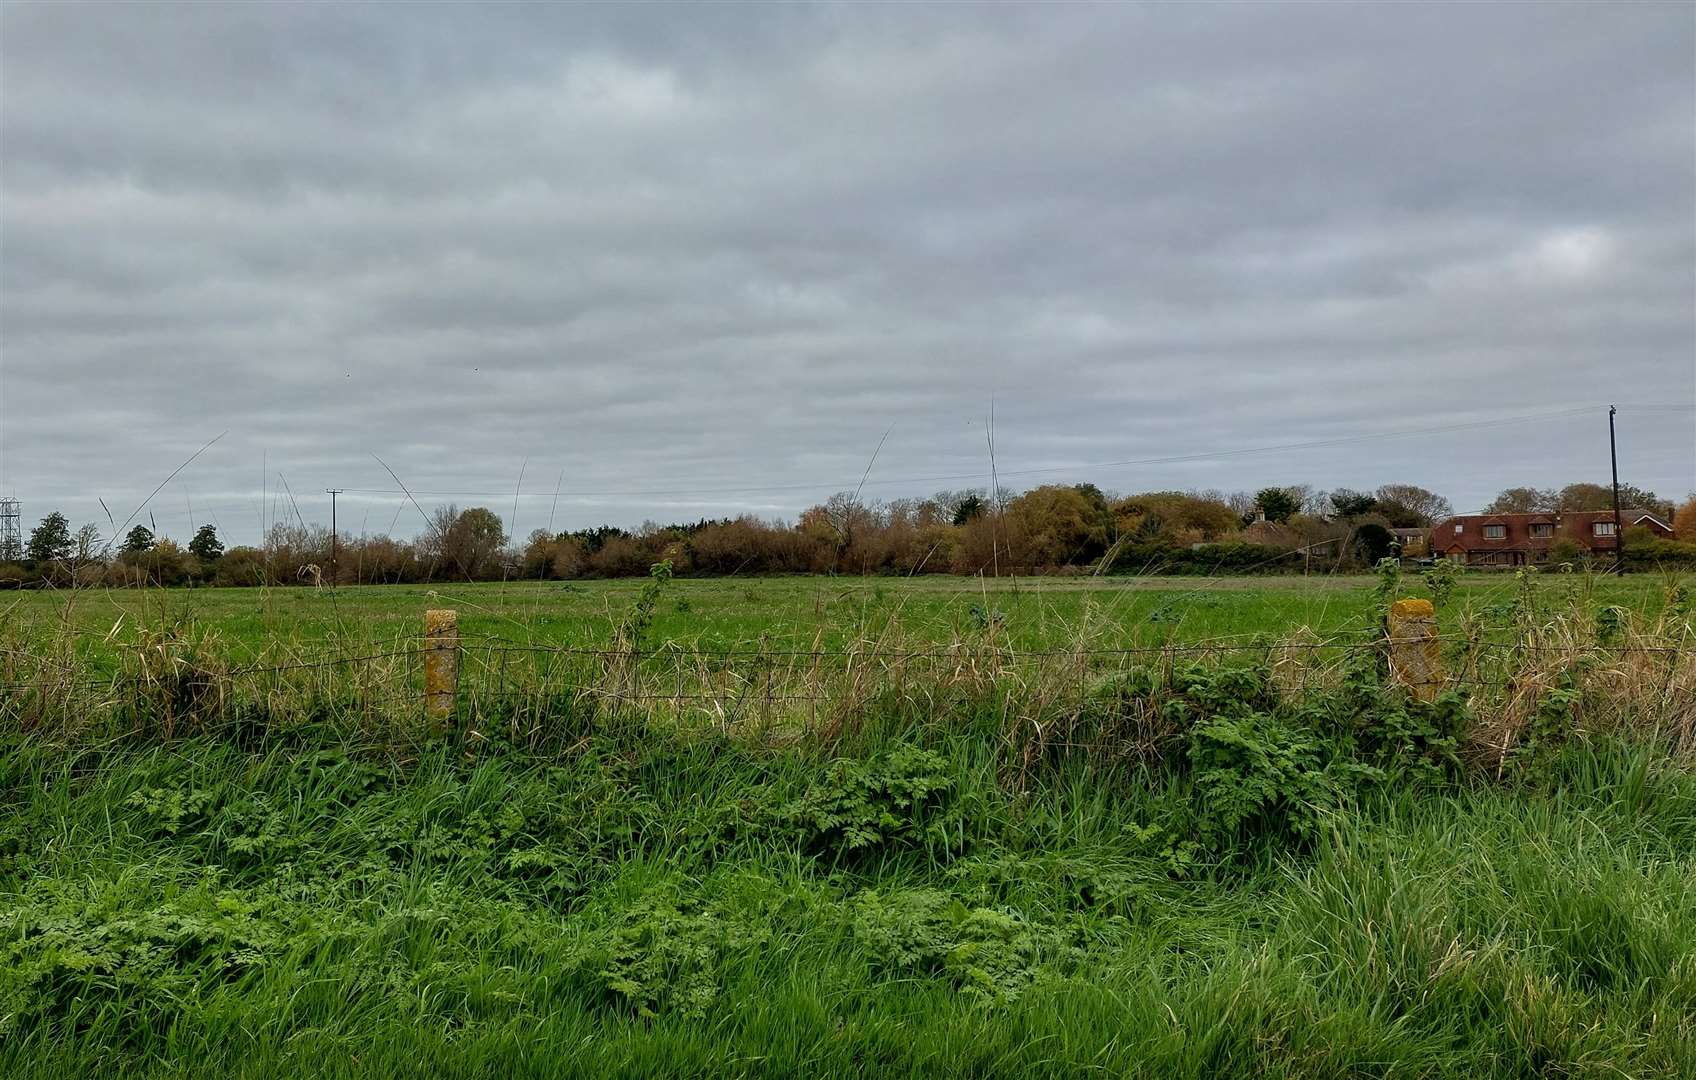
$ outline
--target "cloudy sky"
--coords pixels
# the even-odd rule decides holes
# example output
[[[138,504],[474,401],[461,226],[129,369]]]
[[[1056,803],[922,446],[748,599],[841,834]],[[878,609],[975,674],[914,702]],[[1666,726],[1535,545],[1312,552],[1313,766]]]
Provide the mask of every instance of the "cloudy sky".
[[[0,10],[0,312],[5,488],[23,500],[26,526],[51,508],[105,524],[98,496],[120,521],[198,447],[227,432],[153,498],[141,517],[180,537],[195,518],[252,541],[285,479],[306,519],[328,521],[327,486],[343,487],[343,528],[419,530],[381,459],[426,503],[488,504],[508,517],[522,471],[517,531],[748,512],[787,516],[858,481],[881,440],[865,492],[886,499],[986,481],[985,417],[994,398],[997,465],[1008,486],[1085,479],[1112,490],[1420,482],[1474,508],[1503,486],[1606,479],[1606,404],[1621,403],[1623,479],[1675,496],[1696,488],[1696,9],[1689,5],[615,6],[7,5]]]

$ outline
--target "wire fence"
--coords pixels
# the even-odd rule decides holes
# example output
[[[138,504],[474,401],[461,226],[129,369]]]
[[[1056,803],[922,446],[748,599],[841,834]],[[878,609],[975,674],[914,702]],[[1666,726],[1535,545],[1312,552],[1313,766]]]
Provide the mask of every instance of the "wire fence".
[[[994,638],[910,647],[875,641],[828,647],[659,645],[647,648],[539,643],[486,634],[465,634],[456,646],[458,678],[451,716],[445,723],[426,714],[423,637],[403,634],[380,642],[345,640],[296,647],[292,654],[242,663],[227,663],[184,638],[159,637],[110,647],[95,663],[73,646],[60,650],[0,645],[0,722],[10,729],[68,736],[91,732],[144,734],[260,728],[269,731],[333,724],[385,741],[420,739],[455,732],[475,738],[535,739],[585,728],[604,717],[634,713],[679,724],[783,734],[836,731],[878,712],[944,716],[968,709],[993,712],[1008,727],[1050,732],[1056,745],[1071,745],[1074,726],[1133,683],[1170,696],[1189,671],[1243,668],[1286,697],[1335,690],[1364,671],[1381,675],[1390,641],[1379,631],[1346,631],[1327,637],[1028,648]],[[1594,715],[1626,714],[1688,732],[1696,723],[1696,651],[1664,638],[1611,642],[1524,634],[1512,640],[1449,640],[1444,643],[1439,690],[1461,696],[1475,709],[1510,725],[1524,719],[1549,690],[1564,687],[1591,702]]]

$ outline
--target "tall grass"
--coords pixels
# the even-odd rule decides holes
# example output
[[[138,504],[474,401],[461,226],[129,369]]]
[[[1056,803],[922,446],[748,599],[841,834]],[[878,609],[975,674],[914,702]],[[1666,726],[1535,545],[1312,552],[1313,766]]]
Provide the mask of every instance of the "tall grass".
[[[1081,626],[1073,649],[1013,649],[991,617],[943,641],[906,637],[897,617],[840,651],[757,648],[730,655],[667,647],[635,616],[603,651],[545,650],[522,637],[468,643],[458,728],[444,741],[422,736],[413,640],[280,643],[261,662],[225,660],[215,629],[160,621],[92,644],[70,629],[8,633],[0,742],[0,1075],[481,1076],[1054,1076],[1684,1076],[1696,1074],[1696,786],[1689,614],[1676,602],[1651,619],[1604,611],[1578,593],[1551,606],[1525,592],[1452,617],[1449,694],[1423,705],[1385,682],[1377,635],[1221,642],[1231,649],[1106,650]]]
[[[1021,760],[1068,748],[1154,754],[1184,730],[1164,718],[1175,674],[1196,664],[1250,667],[1266,672],[1284,698],[1339,690],[1366,665],[1381,664],[1385,631],[1370,618],[1322,636],[1306,628],[1123,645],[1113,610],[1093,605],[1035,636],[1049,646],[1023,646],[989,602],[946,630],[908,625],[901,603],[830,636],[821,628],[808,643],[757,641],[725,649],[700,648],[657,636],[652,627],[661,581],[655,580],[610,622],[605,641],[589,647],[552,644],[521,619],[504,619],[497,632],[466,635],[462,648],[459,734],[472,745],[491,740],[533,748],[570,745],[598,725],[632,718],[689,731],[733,732],[758,740],[829,739],[880,716],[917,716],[943,723],[954,713],[990,708],[999,716],[1001,742]],[[327,634],[305,638],[274,635],[259,645],[226,641],[219,626],[162,603],[94,633],[64,605],[53,622],[0,621],[0,727],[68,744],[234,730],[249,740],[328,732],[338,739],[394,749],[416,747],[424,737],[419,636],[339,620]],[[1638,730],[1685,753],[1696,749],[1696,603],[1681,582],[1666,581],[1667,602],[1646,613],[1599,600],[1591,578],[1572,577],[1553,590],[1524,578],[1444,612],[1446,689],[1468,707],[1467,753],[1496,769],[1543,726],[1588,733]],[[1126,696],[1122,687],[1146,682],[1150,692]],[[1117,700],[1104,724],[1103,697]]]
[[[1188,780],[1174,773],[1072,761],[1017,792],[1002,784],[994,750],[965,732],[932,742],[921,771],[930,790],[901,823],[856,846],[801,813],[846,780],[841,766],[795,749],[774,754],[728,739],[599,739],[567,759],[514,754],[471,760],[446,747],[401,764],[324,749],[251,753],[213,739],[72,755],[14,741],[8,748],[0,941],[0,1070],[12,1076],[165,1075],[1291,1075],[1689,1075],[1696,1062],[1696,777],[1650,749],[1613,740],[1560,750],[1533,788],[1410,781],[1363,795],[1304,845],[1182,856],[1163,832],[1191,801]],[[857,743],[846,791],[870,790],[906,730]]]

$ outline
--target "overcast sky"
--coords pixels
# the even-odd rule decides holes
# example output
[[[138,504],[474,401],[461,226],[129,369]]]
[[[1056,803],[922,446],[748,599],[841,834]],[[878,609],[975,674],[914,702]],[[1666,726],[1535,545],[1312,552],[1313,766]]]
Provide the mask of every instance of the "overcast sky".
[[[994,397],[998,464],[1008,486],[1084,479],[1113,490],[1419,482],[1471,509],[1507,486],[1607,479],[1606,404],[1620,402],[1622,479],[1678,497],[1696,487],[1696,6],[1676,4],[703,7],[171,5],[6,4],[0,17],[0,324],[6,488],[23,500],[26,527],[52,508],[104,526],[101,496],[120,522],[197,447],[228,430],[141,512],[181,539],[194,519],[251,542],[282,476],[307,520],[328,521],[327,487],[395,490],[381,457],[425,503],[487,504],[507,518],[522,470],[517,531],[752,513],[787,516],[857,482],[887,430],[865,492],[884,499],[987,481],[986,414]],[[343,495],[342,528],[418,532],[419,515],[393,493]],[[1357,441],[1333,440],[1527,417],[1532,421]],[[1316,442],[1324,445],[1208,458],[1203,453]]]

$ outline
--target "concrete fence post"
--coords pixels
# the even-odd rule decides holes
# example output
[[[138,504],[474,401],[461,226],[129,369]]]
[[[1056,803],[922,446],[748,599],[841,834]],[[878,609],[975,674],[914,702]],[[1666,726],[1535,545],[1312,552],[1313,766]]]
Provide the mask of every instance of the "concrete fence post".
[[[1389,648],[1389,673],[1393,681],[1405,687],[1418,700],[1426,702],[1434,700],[1442,689],[1445,679],[1441,663],[1440,644],[1434,606],[1430,600],[1409,598],[1395,601],[1390,607],[1386,622],[1386,629]]]
[[[433,730],[439,733],[445,731],[456,710],[459,662],[459,637],[457,625],[457,611],[449,609],[433,609],[425,612],[424,649],[424,679],[425,715]]]

